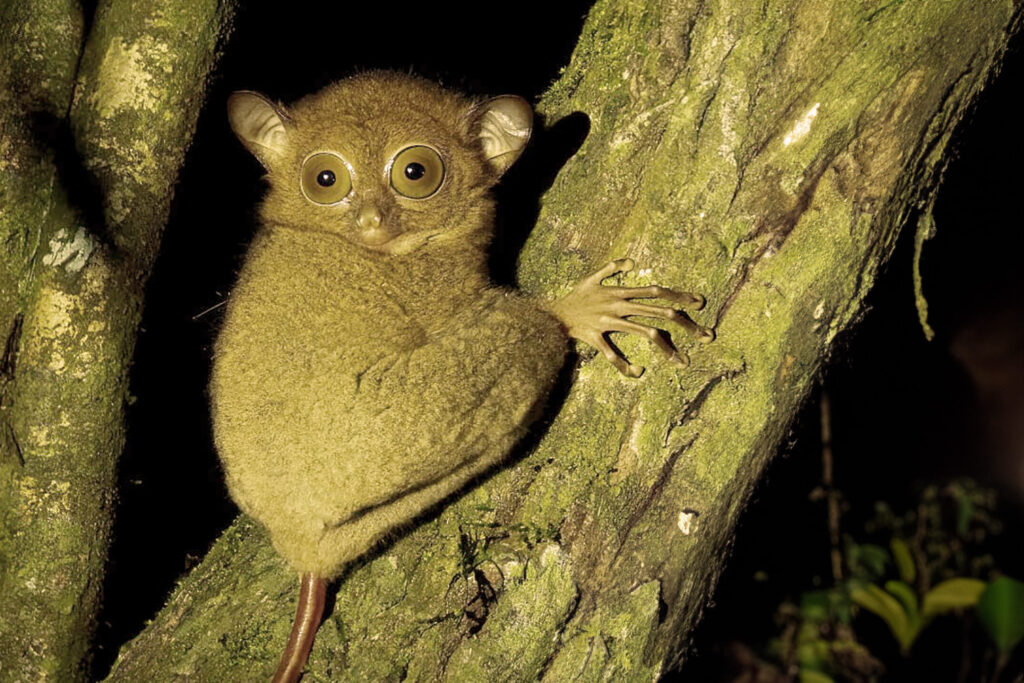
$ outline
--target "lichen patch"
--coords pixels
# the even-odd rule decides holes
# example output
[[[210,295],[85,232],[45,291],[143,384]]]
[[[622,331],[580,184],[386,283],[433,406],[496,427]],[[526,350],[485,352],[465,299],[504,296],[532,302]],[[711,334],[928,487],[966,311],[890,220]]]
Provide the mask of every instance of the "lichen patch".
[[[684,510],[679,513],[677,524],[677,526],[684,535],[688,536],[693,532],[698,514],[694,511],[690,510]]]
[[[77,303],[75,296],[45,286],[40,292],[38,305],[36,309],[37,315],[33,332],[43,339],[57,340],[72,332],[72,314]]]
[[[68,229],[60,229],[49,242],[49,251],[42,259],[43,264],[52,267],[63,267],[68,273],[77,273],[85,266],[94,249],[94,242],[83,227],[79,227],[72,238]]]
[[[820,106],[820,102],[813,105],[786,135],[783,140],[783,147],[787,147],[803,138],[810,132],[811,126],[819,111]]]
[[[144,110],[155,112],[159,104],[159,96],[153,85],[153,79],[149,62],[154,59],[158,61],[168,53],[168,46],[146,35],[138,41],[128,45],[118,39],[111,41],[100,65],[97,78],[98,84],[90,99],[90,105],[97,110],[102,118],[108,118],[123,111]]]
[[[70,496],[71,486],[69,481],[53,481],[46,485],[41,485],[37,478],[30,476],[24,476],[19,483],[19,495],[20,513],[30,519],[34,517],[36,513],[45,510],[52,515],[63,515],[68,513],[70,509]],[[35,587],[29,585],[30,590]]]

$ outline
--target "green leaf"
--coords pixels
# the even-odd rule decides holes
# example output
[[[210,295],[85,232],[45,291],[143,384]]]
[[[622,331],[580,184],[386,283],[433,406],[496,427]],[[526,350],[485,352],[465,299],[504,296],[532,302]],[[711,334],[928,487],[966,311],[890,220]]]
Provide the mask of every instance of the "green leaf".
[[[834,683],[834,679],[820,671],[804,668],[799,669],[799,683]]]
[[[1003,575],[988,584],[977,603],[977,610],[981,621],[1001,652],[1006,656],[1024,637],[1024,583]]]
[[[917,596],[912,587],[901,581],[890,580],[886,582],[885,589],[899,600],[907,614],[908,622],[913,629],[917,629],[920,625],[920,619],[918,611],[918,601]]]
[[[872,544],[858,544],[849,540],[846,547],[847,563],[853,576],[857,576],[869,579],[874,579],[882,575],[889,560],[889,553],[885,548]]]
[[[916,578],[916,567],[910,550],[906,542],[902,539],[894,536],[890,542],[890,549],[895,563],[902,581],[908,584],[912,584]]]
[[[924,596],[922,614],[927,618],[943,613],[976,605],[986,586],[985,582],[970,578],[954,578],[940,583],[934,587]]]
[[[917,629],[912,626],[904,609],[894,597],[879,587],[873,584],[866,584],[864,587],[851,587],[851,598],[855,603],[882,618],[889,627],[904,653],[908,652],[917,634]]]

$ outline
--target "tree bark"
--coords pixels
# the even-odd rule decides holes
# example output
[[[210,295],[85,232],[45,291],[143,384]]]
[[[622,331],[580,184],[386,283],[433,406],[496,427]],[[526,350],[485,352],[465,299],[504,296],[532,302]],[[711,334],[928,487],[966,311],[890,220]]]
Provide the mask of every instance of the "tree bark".
[[[9,680],[83,680],[98,608],[114,510],[117,459],[123,447],[127,374],[140,314],[144,286],[167,218],[177,174],[193,132],[209,74],[229,22],[231,4],[214,0],[181,0],[141,6],[126,0],[100,1],[85,41],[83,11],[74,0],[11,0],[0,15],[0,190],[3,194],[0,206],[0,327],[6,338],[0,372],[0,613],[0,677]]]
[[[1020,0],[951,0],[830,2],[599,0],[591,11],[571,62],[538,107],[550,122],[577,110],[591,117],[590,136],[543,199],[541,218],[520,256],[519,279],[528,292],[555,295],[611,257],[632,256],[642,269],[623,278],[627,284],[660,283],[708,295],[708,307],[695,318],[717,330],[718,340],[702,348],[675,336],[693,362],[688,369],[669,367],[637,340],[621,339],[622,350],[648,369],[640,380],[627,380],[582,347],[567,396],[527,454],[400,535],[343,576],[318,636],[305,680],[649,680],[680,662],[689,635],[720,574],[737,517],[839,334],[860,315],[862,301],[904,224],[924,218],[936,193],[951,133],[996,66],[1021,17]],[[273,552],[261,530],[244,516],[229,528],[142,634],[123,649],[111,680],[255,680],[269,677],[288,635],[298,591],[296,577]],[[75,346],[62,327],[43,327],[38,307],[26,309],[10,402],[18,410],[23,357],[41,367]],[[117,216],[123,200],[109,187],[104,207],[111,240],[136,280],[151,260],[157,236]],[[17,479],[46,450],[36,442],[26,451],[32,425],[64,430],[59,412],[19,421],[4,415],[24,454]],[[137,320],[137,306],[102,290],[107,326]],[[100,51],[131,65],[136,60],[130,39]],[[44,481],[76,487],[90,476],[64,469]],[[85,451],[109,464],[119,440]],[[99,180],[133,160],[122,157],[97,167]],[[49,344],[37,355],[25,352],[29,330]],[[59,487],[35,496],[44,511],[56,503]],[[12,600],[32,604],[24,583]],[[124,383],[112,382],[102,389],[121,397]],[[87,121],[74,127],[79,136],[94,129]]]

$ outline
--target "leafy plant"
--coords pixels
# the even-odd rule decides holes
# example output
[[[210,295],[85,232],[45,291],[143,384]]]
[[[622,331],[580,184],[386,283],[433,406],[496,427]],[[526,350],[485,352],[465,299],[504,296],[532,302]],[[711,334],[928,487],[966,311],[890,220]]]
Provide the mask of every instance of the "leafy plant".
[[[769,651],[782,670],[797,674],[801,683],[875,680],[885,670],[881,661],[857,638],[855,626],[870,613],[884,622],[906,658],[921,634],[940,615],[959,615],[969,618],[964,627],[970,629],[974,614],[1000,653],[989,681],[997,681],[1012,652],[1024,639],[1024,583],[1002,575],[987,581],[995,562],[985,550],[985,541],[1002,530],[995,513],[995,494],[965,479],[944,485],[926,487],[913,509],[897,515],[886,502],[875,504],[875,515],[860,538],[844,536],[841,549],[844,577],[831,587],[804,592],[796,602],[784,602],[776,612],[781,634],[773,640]]]
[[[882,618],[889,627],[904,654],[908,652],[919,634],[932,618],[938,615],[975,606],[986,587],[985,582],[970,578],[955,578],[940,583],[923,596],[919,607],[918,597],[913,588],[903,581],[892,580],[885,582],[885,590],[874,584],[851,587],[850,594],[853,602]]]
[[[996,672],[993,679],[997,680],[1000,672],[1008,660],[1010,654],[1024,638],[1024,583],[1002,575],[989,583],[980,597],[976,607],[981,622],[999,650],[999,656]]]

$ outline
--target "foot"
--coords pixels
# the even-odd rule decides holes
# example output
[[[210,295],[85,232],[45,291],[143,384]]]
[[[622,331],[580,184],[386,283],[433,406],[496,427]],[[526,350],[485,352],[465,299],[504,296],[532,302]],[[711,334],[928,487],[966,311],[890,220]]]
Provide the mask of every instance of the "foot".
[[[571,337],[583,341],[599,350],[609,362],[624,375],[635,378],[643,374],[644,368],[630,363],[617,353],[606,338],[608,332],[622,332],[647,337],[669,361],[679,365],[688,365],[688,358],[674,347],[660,329],[625,319],[631,316],[653,317],[671,321],[697,336],[702,343],[714,340],[714,331],[699,326],[679,311],[669,306],[638,303],[633,299],[664,299],[698,311],[706,304],[703,296],[676,291],[660,286],[632,287],[614,287],[601,285],[603,280],[617,273],[630,271],[636,266],[631,259],[617,259],[582,280],[571,293],[550,305],[549,309],[563,324]]]

